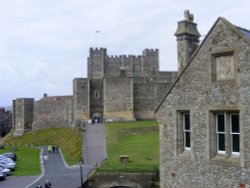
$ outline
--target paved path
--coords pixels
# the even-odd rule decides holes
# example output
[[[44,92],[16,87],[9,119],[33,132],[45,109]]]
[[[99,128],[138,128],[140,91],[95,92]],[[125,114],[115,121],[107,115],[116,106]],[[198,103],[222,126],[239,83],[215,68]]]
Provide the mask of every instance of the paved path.
[[[81,184],[81,176],[80,167],[78,166],[73,167],[69,168],[64,161],[63,157],[62,157],[61,153],[53,153],[49,154],[47,150],[47,146],[41,146],[42,152],[40,153],[44,153],[48,154],[48,157],[48,159],[42,166],[43,173],[39,176],[17,177],[9,177],[4,181],[0,181],[0,188],[36,188],[36,186],[39,182],[44,187],[45,180],[48,179],[52,184],[52,188],[78,188]],[[93,125],[88,125],[85,132],[83,132],[84,136],[84,143],[85,143],[84,147],[86,152],[84,156],[85,162],[82,169],[83,181],[85,181],[90,172],[95,168],[98,163],[98,165],[106,158],[105,139],[105,130],[103,124],[97,124]]]
[[[85,152],[86,150],[85,157],[85,162],[90,165],[94,167],[99,166],[102,161],[106,158],[106,153],[105,134],[105,128],[103,124],[90,124],[92,125],[88,125],[86,129],[86,133],[84,137],[86,139],[84,140],[85,146]]]

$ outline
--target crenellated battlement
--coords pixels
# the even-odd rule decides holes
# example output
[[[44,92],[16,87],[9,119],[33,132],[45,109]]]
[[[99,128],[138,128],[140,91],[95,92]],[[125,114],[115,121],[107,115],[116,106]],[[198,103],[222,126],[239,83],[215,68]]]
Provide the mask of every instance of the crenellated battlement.
[[[120,75],[120,70],[122,69],[126,69],[126,74],[131,75],[142,76],[154,74],[153,72],[158,71],[159,67],[159,50],[157,49],[145,49],[142,51],[142,55],[130,55],[132,54],[126,55],[107,55],[107,50],[104,48],[90,48],[90,52],[88,60],[88,75],[92,78],[96,78],[100,79],[105,76],[118,75]]]
[[[143,55],[146,56],[158,56],[159,54],[159,50],[157,49],[144,49],[143,51]]]
[[[90,55],[95,54],[102,54],[106,56],[107,54],[107,49],[105,48],[90,48],[89,53]]]
[[[128,59],[141,58],[141,55],[136,55],[138,56],[134,55],[111,55],[106,57],[110,60],[114,59],[117,60]]]

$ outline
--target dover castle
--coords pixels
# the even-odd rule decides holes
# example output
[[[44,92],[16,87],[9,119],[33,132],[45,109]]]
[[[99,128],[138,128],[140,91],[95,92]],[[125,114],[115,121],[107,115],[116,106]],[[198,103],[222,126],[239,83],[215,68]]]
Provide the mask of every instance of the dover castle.
[[[13,101],[13,129],[15,135],[22,135],[25,131],[34,130],[50,127],[76,127],[81,126],[90,119],[97,118],[102,121],[106,122],[121,121],[130,121],[140,119],[154,119],[154,111],[158,104],[163,100],[163,96],[173,83],[177,76],[177,72],[165,72],[159,71],[159,51],[156,49],[144,49],[141,56],[129,55],[109,56],[105,48],[90,48],[89,52],[89,56],[87,60],[88,68],[88,74],[87,78],[75,78],[73,81],[73,96],[49,96],[45,93],[40,100],[36,101],[32,98],[18,98]]]

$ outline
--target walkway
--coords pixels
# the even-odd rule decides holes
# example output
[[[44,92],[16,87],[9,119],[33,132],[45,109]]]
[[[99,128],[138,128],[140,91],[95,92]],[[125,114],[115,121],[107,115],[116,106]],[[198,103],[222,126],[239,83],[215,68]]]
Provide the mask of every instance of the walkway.
[[[47,146],[41,146],[42,152],[48,154],[48,155],[48,160],[42,165],[43,173],[40,177],[33,176],[27,177],[8,177],[7,180],[0,182],[0,188],[36,188],[36,186],[39,182],[44,187],[45,180],[50,180],[52,187],[59,188],[78,188],[81,184],[81,178],[80,167],[78,166],[73,167],[69,168],[64,161],[63,157],[62,157],[61,153],[53,153],[49,154],[47,150]],[[93,125],[88,125],[85,132],[83,132],[84,140],[85,145],[84,146],[86,152],[84,156],[85,162],[82,173],[83,175],[83,181],[85,181],[90,173],[96,166],[96,165],[102,163],[100,162],[106,158],[105,141],[105,130],[103,124],[97,124]]]

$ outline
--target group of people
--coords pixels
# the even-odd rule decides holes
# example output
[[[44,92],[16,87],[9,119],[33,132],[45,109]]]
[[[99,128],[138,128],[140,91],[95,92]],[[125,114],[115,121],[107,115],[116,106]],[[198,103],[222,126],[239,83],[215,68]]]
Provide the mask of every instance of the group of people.
[[[101,123],[101,117],[95,117],[93,118],[88,120],[88,124],[94,124]]]
[[[48,180],[46,180],[44,187],[45,188],[51,188],[52,186],[51,182]],[[42,186],[39,182],[36,187],[37,188],[42,188]]]
[[[48,152],[50,153],[54,152],[52,153],[58,153],[59,152],[59,148],[56,144],[56,146],[52,145],[54,146],[50,145],[48,147]]]
[[[43,165],[44,162],[48,160],[48,155],[46,154],[42,154],[40,160],[41,158],[41,162]]]

